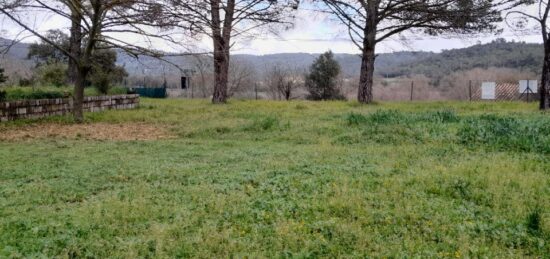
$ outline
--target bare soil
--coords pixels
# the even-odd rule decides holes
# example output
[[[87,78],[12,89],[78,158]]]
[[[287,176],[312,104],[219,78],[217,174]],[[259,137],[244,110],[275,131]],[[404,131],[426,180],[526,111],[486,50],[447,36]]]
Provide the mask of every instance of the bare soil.
[[[13,141],[39,139],[55,138],[72,139],[105,140],[125,141],[136,140],[151,140],[166,139],[174,137],[167,128],[160,125],[156,125],[143,123],[135,123],[113,124],[103,123],[81,124],[66,124],[49,123],[45,124],[36,124],[17,127],[0,129],[0,141]]]

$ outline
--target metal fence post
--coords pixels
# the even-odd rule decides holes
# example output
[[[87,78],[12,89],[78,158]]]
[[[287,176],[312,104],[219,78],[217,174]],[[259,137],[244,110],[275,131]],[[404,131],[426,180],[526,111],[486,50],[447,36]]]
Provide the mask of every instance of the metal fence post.
[[[414,87],[414,81],[412,81],[411,84],[410,100],[411,101],[413,101],[413,97]]]

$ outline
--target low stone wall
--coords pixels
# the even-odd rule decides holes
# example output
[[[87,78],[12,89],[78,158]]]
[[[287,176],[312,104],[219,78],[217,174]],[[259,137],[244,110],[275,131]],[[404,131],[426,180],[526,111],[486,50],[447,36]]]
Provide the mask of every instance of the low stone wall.
[[[18,119],[29,118],[33,119],[51,116],[68,114],[72,112],[73,98],[60,98],[58,99],[22,100],[18,101],[0,103],[0,122],[9,121]],[[83,110],[89,112],[94,112],[112,109],[130,109],[137,108],[139,104],[139,95],[135,94],[129,95],[97,96],[84,97]]]

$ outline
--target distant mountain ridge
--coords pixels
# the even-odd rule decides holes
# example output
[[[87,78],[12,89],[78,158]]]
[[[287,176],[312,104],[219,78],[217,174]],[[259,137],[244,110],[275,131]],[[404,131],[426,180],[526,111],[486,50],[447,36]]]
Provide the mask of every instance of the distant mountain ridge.
[[[376,61],[376,73],[385,77],[394,77],[423,74],[431,78],[438,78],[458,70],[467,70],[475,68],[502,67],[538,72],[542,65],[543,49],[541,44],[514,42],[507,42],[503,40],[497,40],[487,44],[480,44],[465,48],[459,49],[446,50],[439,53],[419,51],[408,51],[378,54]],[[268,67],[277,64],[306,70],[319,54],[297,53],[280,53],[264,55],[237,54],[232,56],[233,60],[247,63],[261,73]],[[125,68],[130,75],[142,75],[157,76],[165,74],[179,73],[178,69],[164,62],[154,58],[144,56],[137,59],[119,50],[117,63]],[[358,76],[361,63],[359,55],[353,54],[338,54],[334,56],[340,64],[344,75],[349,77]],[[20,60],[26,59],[29,45],[28,43],[16,43],[10,50],[4,58]],[[193,57],[188,56],[166,57],[171,62],[185,68],[193,68]],[[10,43],[10,40],[0,38],[0,47]]]

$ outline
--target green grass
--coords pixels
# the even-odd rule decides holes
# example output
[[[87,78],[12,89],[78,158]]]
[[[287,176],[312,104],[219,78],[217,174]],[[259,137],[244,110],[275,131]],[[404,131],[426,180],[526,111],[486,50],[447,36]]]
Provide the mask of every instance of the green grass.
[[[512,103],[388,103],[366,106],[351,102],[304,102],[232,101],[226,105],[213,105],[204,100],[143,100],[140,110],[86,114],[87,123],[105,122],[112,123],[143,122],[169,128],[178,138],[153,141],[105,141],[50,139],[0,142],[0,257],[94,257],[98,258],[251,257],[425,257],[550,258],[550,116],[536,111],[536,104]],[[0,131],[17,128],[32,122],[20,121],[0,125]],[[59,122],[71,123],[68,117],[57,117],[31,123]]]

